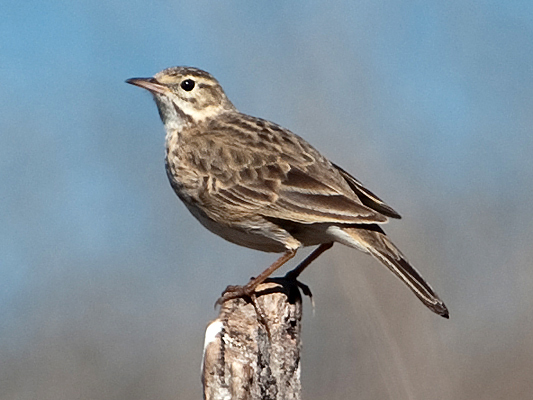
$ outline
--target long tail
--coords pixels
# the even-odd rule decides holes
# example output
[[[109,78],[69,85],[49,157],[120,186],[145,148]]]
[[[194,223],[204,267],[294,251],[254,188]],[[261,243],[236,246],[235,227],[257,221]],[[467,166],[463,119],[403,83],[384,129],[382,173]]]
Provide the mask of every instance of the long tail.
[[[351,237],[352,241],[344,239],[339,241],[349,246],[364,250],[368,252],[386,266],[408,286],[415,294],[429,309],[445,318],[449,318],[449,313],[447,307],[430,286],[422,277],[415,268],[411,266],[399,249],[393,244],[379,226],[374,224],[370,225],[362,225],[342,227],[342,231],[346,233]]]

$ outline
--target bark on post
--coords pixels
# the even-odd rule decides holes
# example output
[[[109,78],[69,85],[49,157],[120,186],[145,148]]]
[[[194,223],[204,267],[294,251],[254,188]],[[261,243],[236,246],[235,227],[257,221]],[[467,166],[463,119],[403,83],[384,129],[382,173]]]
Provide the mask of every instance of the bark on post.
[[[300,291],[295,280],[279,279],[271,279],[258,287],[256,301],[257,311],[251,303],[241,299],[229,300],[221,306],[219,317],[207,326],[202,371],[202,378],[205,400],[301,400],[300,374],[301,326],[302,307]]]

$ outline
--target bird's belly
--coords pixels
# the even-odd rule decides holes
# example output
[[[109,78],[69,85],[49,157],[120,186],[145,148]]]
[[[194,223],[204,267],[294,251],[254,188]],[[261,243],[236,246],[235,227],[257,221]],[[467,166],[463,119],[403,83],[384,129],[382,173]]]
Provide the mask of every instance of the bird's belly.
[[[311,246],[320,245],[320,244],[334,241],[328,233],[328,229],[330,226],[330,224],[314,224],[298,225],[298,228],[294,228],[289,231],[297,240],[301,242],[303,246]]]
[[[185,204],[194,217],[206,228],[210,231],[230,242],[245,247],[266,252],[283,252],[290,248],[296,248],[301,247],[299,243],[289,236],[290,240],[285,236],[277,234],[274,231],[267,229],[263,226],[248,226],[244,227],[217,222],[208,217],[196,207],[185,202]]]

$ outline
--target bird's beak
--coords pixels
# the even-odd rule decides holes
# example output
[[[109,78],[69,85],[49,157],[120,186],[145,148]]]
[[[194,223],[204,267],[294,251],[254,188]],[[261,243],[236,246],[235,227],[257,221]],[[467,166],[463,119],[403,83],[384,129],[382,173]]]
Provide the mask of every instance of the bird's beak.
[[[145,89],[149,91],[154,94],[166,94],[170,91],[168,87],[160,83],[154,78],[133,78],[125,80],[125,82]]]

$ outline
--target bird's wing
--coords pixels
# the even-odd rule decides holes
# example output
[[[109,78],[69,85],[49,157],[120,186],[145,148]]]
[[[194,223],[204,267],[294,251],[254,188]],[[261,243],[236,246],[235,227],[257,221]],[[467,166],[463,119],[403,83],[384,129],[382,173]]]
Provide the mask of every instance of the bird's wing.
[[[396,212],[393,208],[388,205],[368,189],[364,187],[362,183],[355,178],[350,174],[336,164],[332,163],[333,166],[339,171],[350,187],[355,193],[361,201],[365,205],[389,217],[400,219],[401,218],[400,214]]]
[[[311,165],[303,168],[299,165],[290,165],[290,170],[280,179],[279,188],[276,192],[277,196],[276,201],[270,204],[263,212],[268,217],[284,219],[300,223],[366,223],[387,222],[386,217],[361,203],[358,198],[345,190],[336,180],[336,174],[326,166],[315,168]]]
[[[211,180],[207,185],[209,190],[209,195],[205,197],[204,205],[216,211],[224,208],[226,213],[231,212],[235,215],[258,214],[268,218],[281,219],[303,224],[320,223],[385,223],[391,214],[397,215],[388,208],[381,206],[382,202],[359,184],[355,185],[356,191],[341,170],[336,167],[304,140],[296,135],[267,121],[249,117],[249,120],[226,121],[210,128],[209,134],[198,137],[203,143],[191,143],[192,147],[207,149],[210,156],[202,155]]]

